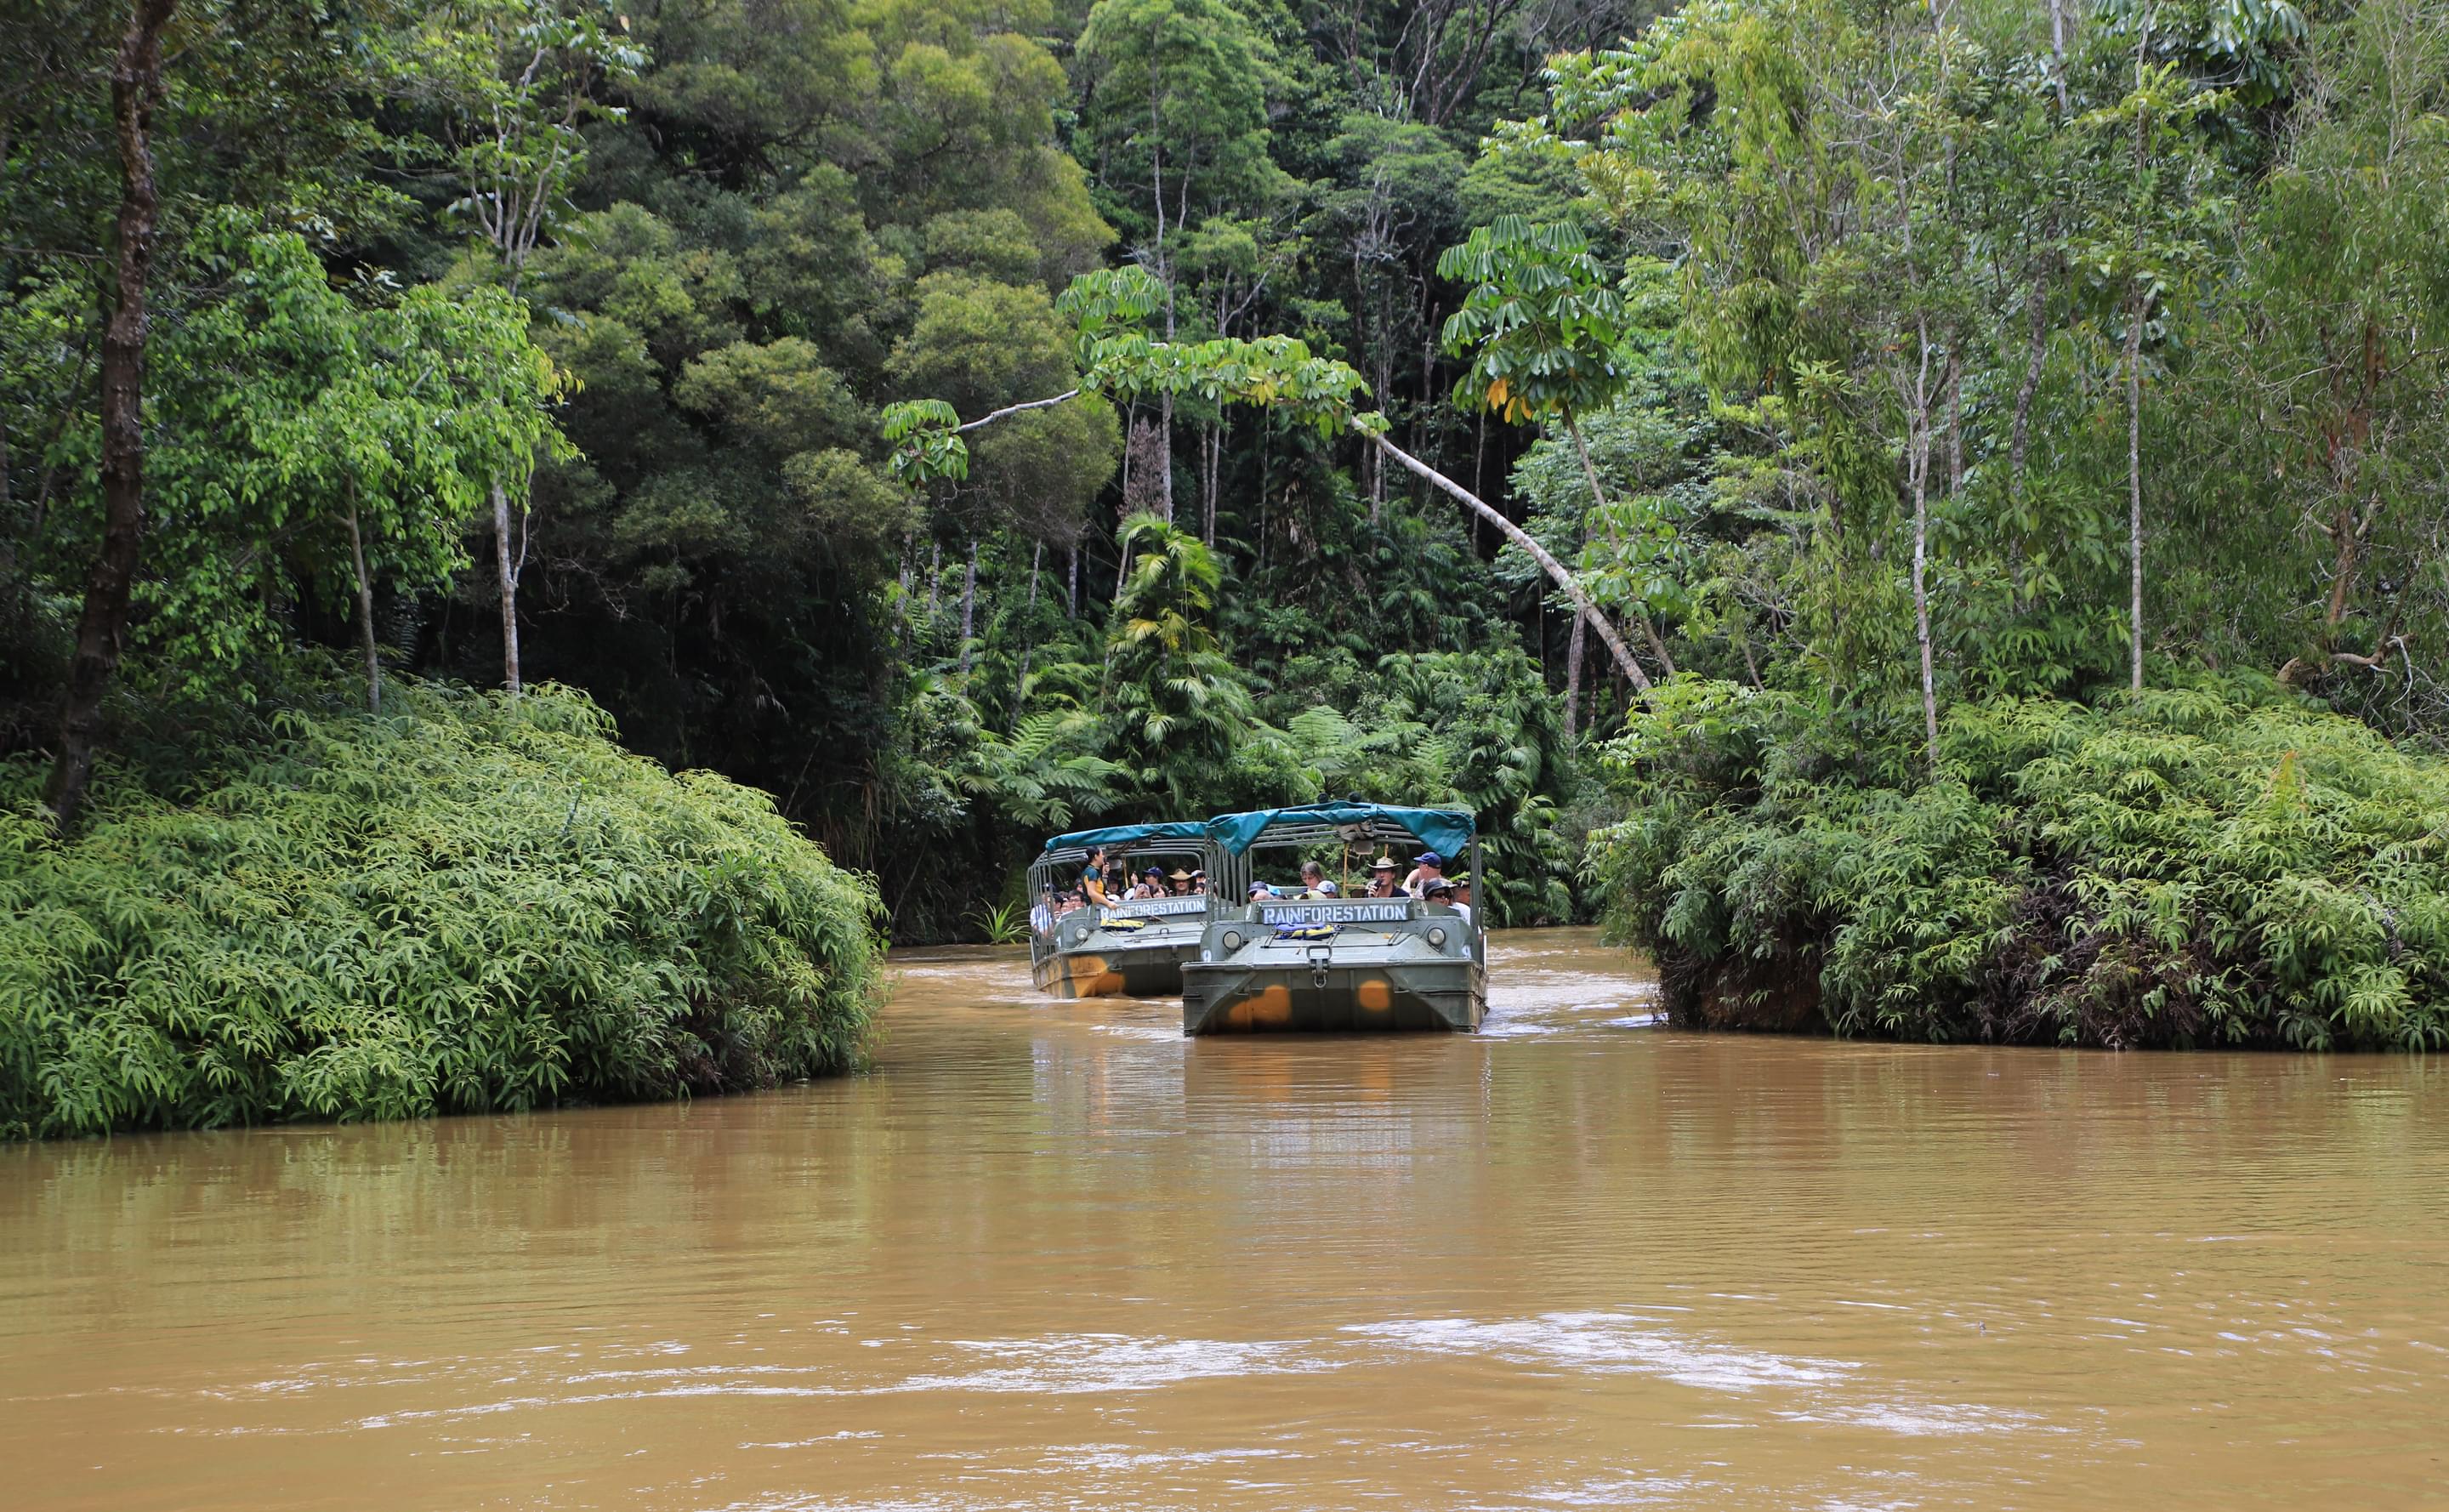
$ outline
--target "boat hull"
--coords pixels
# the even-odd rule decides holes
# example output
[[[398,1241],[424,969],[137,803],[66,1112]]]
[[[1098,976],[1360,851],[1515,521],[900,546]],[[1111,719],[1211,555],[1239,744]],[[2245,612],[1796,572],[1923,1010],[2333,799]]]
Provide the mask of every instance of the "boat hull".
[[[1191,961],[1183,966],[1184,1029],[1189,1035],[1283,1032],[1475,1032],[1486,1016],[1485,969],[1467,957],[1442,960],[1335,963],[1320,968],[1305,964]]]
[[[1198,955],[1199,945],[1195,936],[1187,939],[1151,940],[1109,945],[1093,939],[1088,945],[1053,953],[1032,963],[1032,976],[1039,990],[1066,999],[1113,996],[1158,998],[1180,996],[1184,989],[1183,963]]]

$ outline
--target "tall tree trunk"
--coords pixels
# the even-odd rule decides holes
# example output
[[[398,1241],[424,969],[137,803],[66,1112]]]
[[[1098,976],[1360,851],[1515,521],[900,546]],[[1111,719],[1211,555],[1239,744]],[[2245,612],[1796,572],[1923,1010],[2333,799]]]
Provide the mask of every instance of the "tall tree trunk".
[[[1033,654],[1033,628],[1034,607],[1038,591],[1044,542],[1038,541],[1033,543],[1029,593],[1023,623],[1023,651],[1015,685],[1013,719],[1016,726]]]
[[[359,629],[368,683],[370,711],[378,714],[380,710],[380,671],[374,619],[374,591],[363,549],[355,488],[352,484],[346,519],[356,578]]]
[[[2011,425],[2007,485],[2013,521],[2009,540],[2009,570],[2012,605],[2020,611],[2024,602],[2022,576],[2025,531],[2020,517],[2026,485],[2025,472],[2029,450],[2031,411],[2044,372],[2046,354],[2046,281],[2037,272],[2027,297],[2027,349],[2025,369],[2016,393]]]
[[[1927,588],[1928,495],[1932,458],[1931,394],[1929,384],[1930,347],[1926,318],[1917,320],[1921,350],[1914,391],[1909,464],[1914,514],[1914,533],[1911,578],[1916,622],[1927,757],[1934,780],[1940,774],[1934,663]]]
[[[2143,557],[2144,546],[2139,439],[2141,397],[2140,349],[2147,297],[2139,288],[2133,299],[2126,345],[2128,417],[2128,453],[2130,494],[2130,581],[2131,688],[2140,693],[2144,685]]]
[[[1162,142],[1152,146],[1152,197],[1155,212],[1154,262],[1164,296],[1165,338],[1169,344],[1176,335],[1176,312],[1169,259],[1166,250],[1167,220],[1163,179]],[[1171,444],[1172,436],[1173,395],[1168,391],[1162,396],[1160,462],[1163,472],[1161,482],[1164,519],[1169,524],[1174,520],[1174,508]],[[1150,68],[1150,105],[1152,135],[1161,134],[1162,106],[1157,85],[1157,69]]]
[[[1204,541],[1212,551],[1216,540],[1217,514],[1221,491],[1221,474],[1223,424],[1221,419],[1207,427],[1205,486],[1204,504]]]
[[[1587,617],[1576,612],[1570,635],[1565,677],[1564,735],[1569,742],[1575,738],[1588,625]]]
[[[1949,414],[1948,425],[1949,497],[1954,498],[1961,494],[1963,475],[1963,410],[1960,362],[1952,351],[1949,358],[1947,382]]]
[[[1079,547],[1075,540],[1068,550],[1067,596],[1067,618],[1076,618],[1078,613],[1079,563]]]
[[[501,604],[501,624],[504,650],[505,687],[514,699],[522,695],[523,686],[516,607],[518,570],[514,560],[510,512],[506,491],[497,478],[490,485],[495,530],[497,582]]]
[[[2126,348],[2129,421],[2131,688],[2138,694],[2144,687],[2143,566],[2143,530],[2139,444],[2141,392],[2140,348],[2150,296],[2138,278],[2134,291]],[[2145,184],[2149,159],[2148,112],[2139,107],[2135,118],[2133,151],[2134,175],[2138,189]],[[2138,94],[2144,83],[2151,17],[2147,5],[2138,30],[2135,57],[2135,78]],[[2133,229],[2138,241],[2144,234],[2147,216],[2137,213]]]
[[[2049,0],[2053,58],[2053,74],[2057,99],[2062,118],[2071,112],[2066,71],[2065,0]]]
[[[972,667],[978,544],[976,537],[973,535],[969,542],[961,604],[959,670],[965,678]]]
[[[1566,595],[1606,645],[1627,677],[1645,694],[1651,689],[1652,682],[1612,626],[1599,613],[1575,576],[1538,541],[1480,498],[1380,436],[1370,437],[1379,451],[1426,482],[1454,497],[1478,517],[1486,520],[1529,554]]]
[[[1169,392],[1164,395],[1161,409],[1161,426],[1162,515],[1167,524],[1173,525],[1176,517],[1172,452],[1173,412],[1174,408],[1173,396]],[[1170,329],[1167,339],[1171,339]]]
[[[929,594],[925,615],[930,633],[932,633],[940,597],[940,542],[932,542],[929,573]]]
[[[123,192],[116,223],[114,304],[104,335],[100,401],[104,539],[89,574],[64,700],[59,751],[48,785],[47,801],[60,828],[71,825],[85,797],[98,743],[102,703],[122,656],[144,523],[144,466],[143,399],[148,324],[147,295],[159,226],[159,201],[150,134],[152,111],[162,93],[162,37],[177,0],[136,0],[110,73],[114,126]]]

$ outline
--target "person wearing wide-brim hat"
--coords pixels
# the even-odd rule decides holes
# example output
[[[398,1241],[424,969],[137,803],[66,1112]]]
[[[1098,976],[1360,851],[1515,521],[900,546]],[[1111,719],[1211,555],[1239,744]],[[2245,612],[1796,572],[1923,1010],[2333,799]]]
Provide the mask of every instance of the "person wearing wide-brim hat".
[[[1365,891],[1365,897],[1376,899],[1392,898],[1398,896],[1396,877],[1399,869],[1398,863],[1389,856],[1381,855],[1369,867],[1369,879]]]
[[[1192,874],[1185,869],[1178,868],[1168,875],[1171,896],[1187,896]]]

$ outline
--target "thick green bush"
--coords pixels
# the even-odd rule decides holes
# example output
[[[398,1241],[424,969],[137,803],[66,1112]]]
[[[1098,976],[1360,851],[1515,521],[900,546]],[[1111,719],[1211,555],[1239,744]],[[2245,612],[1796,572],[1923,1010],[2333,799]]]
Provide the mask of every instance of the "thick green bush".
[[[672,774],[614,746],[606,716],[575,692],[538,688],[521,700],[412,686],[388,691],[384,716],[280,714],[263,745],[223,758],[221,775],[174,802],[125,776],[103,785],[81,832],[61,843],[36,815],[37,766],[22,761],[0,769],[0,1138],[318,1118],[391,1118],[753,1088],[847,1067],[860,1052],[881,952],[872,882],[838,869],[755,792],[703,772]]]
[[[1848,735],[1842,718],[1792,696],[1689,681],[1668,689],[1609,751],[1605,765],[1631,817],[1593,836],[1591,857],[1615,928],[1658,955],[1672,1018],[1704,1027],[1812,1028],[1914,1038],[2128,1046],[2434,1047],[2449,1042],[2449,766],[2273,688],[2217,688],[2151,692],[2105,709],[2039,699],[1957,707],[1942,730],[1943,783],[1919,778],[1916,752]]]

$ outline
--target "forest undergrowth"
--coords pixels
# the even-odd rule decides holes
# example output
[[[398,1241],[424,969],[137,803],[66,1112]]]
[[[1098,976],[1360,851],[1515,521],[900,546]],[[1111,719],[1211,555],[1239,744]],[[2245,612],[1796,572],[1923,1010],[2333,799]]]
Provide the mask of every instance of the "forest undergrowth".
[[[20,759],[0,771],[0,1138],[517,1110],[755,1089],[852,1066],[860,1056],[879,981],[878,907],[872,880],[836,867],[759,793],[703,771],[673,774],[617,746],[608,718],[581,694],[548,686],[519,699],[407,683],[389,689],[386,713],[280,711],[204,773],[160,791],[132,765],[105,769],[86,826],[64,843],[33,808],[40,768]]]
[[[2440,1048],[2449,1038],[2449,765],[2269,685],[2205,682],[2088,706],[2034,698],[1956,706],[1940,729],[1944,780],[1929,781],[1894,725],[1789,696],[1693,680],[1669,688],[1610,746],[1605,761],[1631,816],[1592,838],[1618,934],[1657,953],[1673,1021],[1701,1028],[1822,1030],[1918,1039],[2131,1047]]]

